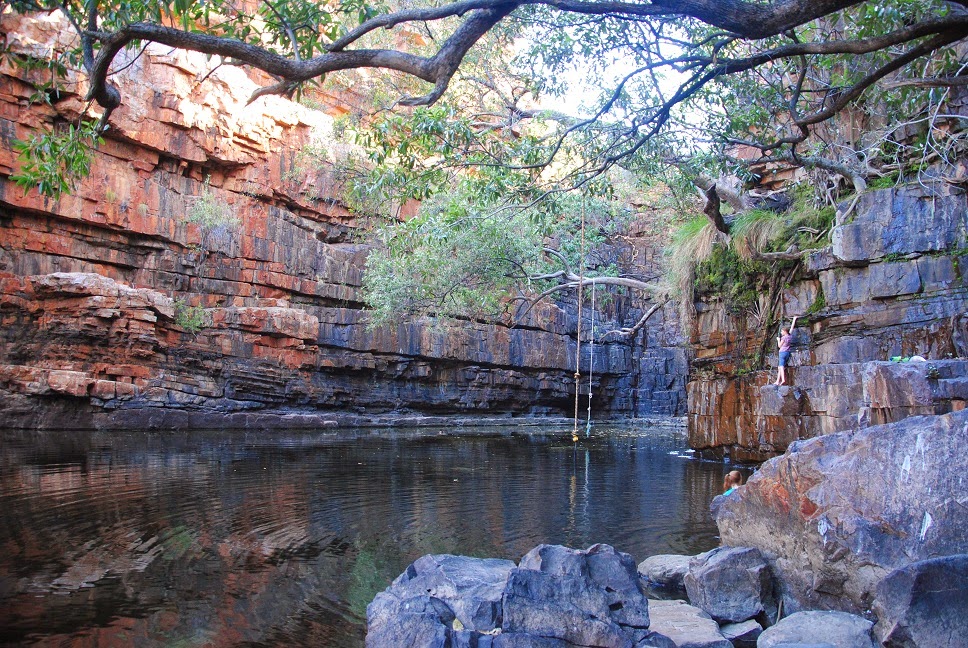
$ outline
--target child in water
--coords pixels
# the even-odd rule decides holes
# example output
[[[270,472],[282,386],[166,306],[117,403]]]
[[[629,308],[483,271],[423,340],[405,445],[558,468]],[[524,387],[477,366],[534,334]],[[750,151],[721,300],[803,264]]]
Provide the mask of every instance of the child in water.
[[[730,495],[738,487],[742,484],[742,476],[740,472],[736,470],[731,471],[725,476],[723,485],[724,491],[723,495],[726,496]]]

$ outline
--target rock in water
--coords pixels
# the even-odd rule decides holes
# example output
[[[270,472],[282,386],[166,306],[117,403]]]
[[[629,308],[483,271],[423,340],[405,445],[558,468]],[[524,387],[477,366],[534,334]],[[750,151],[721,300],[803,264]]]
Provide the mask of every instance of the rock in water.
[[[878,619],[874,629],[876,637],[888,648],[911,648],[923,646],[954,646],[968,642],[968,553],[918,562],[891,573],[879,583],[873,609]]]
[[[741,622],[755,617],[765,612],[769,619],[776,619],[776,610],[770,569],[758,549],[743,547],[722,547],[697,556],[690,561],[689,568],[684,580],[690,602],[703,610],[719,622]]]
[[[788,645],[795,646],[823,646],[831,648],[876,648],[871,636],[872,622],[858,616],[843,612],[829,611],[810,611],[796,613],[783,619],[761,634],[757,642],[757,648],[771,648]]]
[[[758,548],[768,559],[780,583],[785,610],[836,609],[861,612],[870,608],[878,582],[892,571],[919,560],[964,553],[968,543],[968,507],[963,506],[964,488],[964,449],[968,444],[968,410],[940,416],[910,418],[892,424],[828,435],[796,443],[785,455],[766,462],[745,486],[740,496],[727,498],[716,518],[724,544]]]

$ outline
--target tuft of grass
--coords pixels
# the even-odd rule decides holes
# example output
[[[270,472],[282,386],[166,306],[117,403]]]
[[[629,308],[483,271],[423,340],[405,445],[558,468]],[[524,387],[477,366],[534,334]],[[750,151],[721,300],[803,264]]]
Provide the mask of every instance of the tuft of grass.
[[[203,306],[191,306],[181,298],[174,299],[174,320],[176,324],[193,335],[197,334],[207,324],[207,315]]]

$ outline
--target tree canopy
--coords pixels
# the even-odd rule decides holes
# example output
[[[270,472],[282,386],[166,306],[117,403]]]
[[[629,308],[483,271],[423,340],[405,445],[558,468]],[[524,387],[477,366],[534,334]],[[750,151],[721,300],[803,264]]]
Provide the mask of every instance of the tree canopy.
[[[362,189],[427,200],[429,212],[400,235],[412,242],[419,226],[449,245],[441,232],[471,219],[481,227],[460,232],[465,243],[476,230],[494,245],[493,255],[511,263],[498,272],[482,257],[467,262],[503,276],[551,276],[548,268],[523,272],[522,239],[540,244],[549,234],[540,216],[560,212],[562,195],[578,189],[597,202],[601,222],[622,211],[615,201],[615,173],[696,184],[712,192],[706,209],[718,213],[720,196],[738,210],[750,207],[742,193],[714,187],[723,173],[748,179],[778,164],[820,173],[829,202],[838,197],[842,180],[859,192],[871,181],[956,161],[964,147],[962,116],[946,113],[947,98],[968,83],[965,39],[968,34],[968,1],[914,0],[654,0],[650,2],[599,0],[382,0],[206,0],[118,1],[14,0],[13,10],[64,13],[77,34],[76,48],[63,56],[87,71],[95,125],[78,126],[70,135],[94,143],[110,122],[111,112],[126,100],[109,79],[119,53],[151,42],[217,57],[220,63],[258,68],[276,79],[252,95],[291,94],[307,83],[346,71],[373,68],[395,79],[412,79],[386,112],[368,116],[355,129],[372,156]],[[27,160],[19,180],[52,193],[65,190],[45,172],[63,170],[65,149],[73,170],[83,167],[83,152],[40,139],[22,146]],[[581,110],[571,114],[546,108],[583,87],[596,89]],[[495,221],[496,213],[532,214]],[[470,289],[471,301],[487,301]],[[586,78],[576,87],[576,73]]]

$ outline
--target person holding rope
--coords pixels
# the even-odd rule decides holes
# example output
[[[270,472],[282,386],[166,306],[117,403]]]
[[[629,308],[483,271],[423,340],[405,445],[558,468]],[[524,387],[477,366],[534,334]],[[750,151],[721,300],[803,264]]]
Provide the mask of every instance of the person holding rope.
[[[789,328],[783,328],[777,338],[777,342],[779,351],[778,374],[774,385],[778,386],[786,384],[786,366],[789,359],[792,339],[792,332],[794,329],[797,318],[795,315]]]

